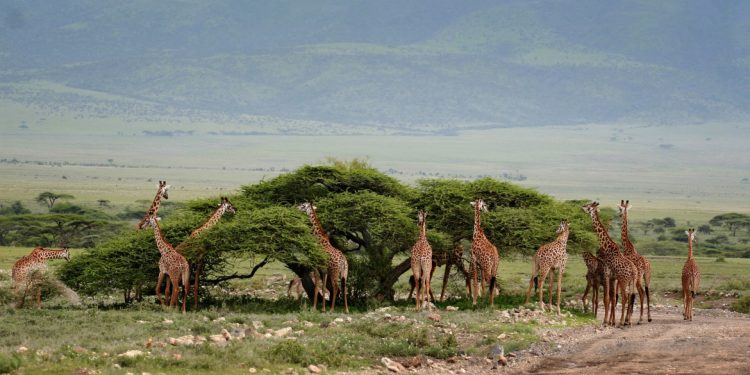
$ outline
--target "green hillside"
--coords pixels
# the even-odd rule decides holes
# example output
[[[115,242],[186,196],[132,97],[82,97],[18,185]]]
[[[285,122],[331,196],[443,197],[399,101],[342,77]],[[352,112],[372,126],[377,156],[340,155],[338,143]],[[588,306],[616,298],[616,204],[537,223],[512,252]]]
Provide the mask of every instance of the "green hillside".
[[[53,3],[12,0],[0,7],[0,99],[46,110],[51,106],[83,116],[134,116],[135,122],[151,122],[165,116],[206,120],[210,123],[234,123],[245,131],[267,132],[243,123],[243,116],[268,116],[288,127],[301,120],[335,124],[336,134],[355,124],[350,133],[391,132],[450,134],[457,129],[558,124],[630,122],[654,124],[694,123],[747,120],[750,101],[750,6],[743,3],[701,1],[673,2],[627,1],[545,1],[463,2],[443,1],[325,2],[281,1],[266,3],[227,1],[208,4],[198,1],[61,1]],[[55,84],[72,89],[51,91],[45,88]],[[15,128],[15,123],[0,123],[0,128]],[[105,99],[92,93],[108,94]]]

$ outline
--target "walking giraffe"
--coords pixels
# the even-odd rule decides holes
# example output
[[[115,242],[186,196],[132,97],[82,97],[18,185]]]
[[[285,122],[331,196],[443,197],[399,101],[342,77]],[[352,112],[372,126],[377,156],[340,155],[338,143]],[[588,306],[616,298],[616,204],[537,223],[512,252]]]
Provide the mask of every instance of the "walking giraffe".
[[[418,211],[419,238],[412,249],[411,258],[411,267],[416,285],[416,312],[420,311],[426,293],[428,309],[432,310],[430,302],[431,292],[431,279],[433,266],[432,255],[432,249],[426,237],[426,217],[427,215],[425,211]]]
[[[620,253],[619,247],[610,237],[607,230],[601,222],[599,215],[599,202],[592,202],[581,207],[589,214],[592,220],[599,241],[600,247],[597,257],[604,263],[605,287],[604,303],[605,307],[604,324],[615,325],[615,311],[618,288],[622,296],[622,309],[619,325],[630,325],[630,318],[632,311],[632,305],[635,299],[634,286],[638,272],[634,264]],[[610,284],[613,284],[613,296],[610,295]],[[627,317],[624,315],[627,309]]]
[[[141,221],[137,224],[136,229],[144,229],[148,225],[147,221],[148,221],[149,216],[156,216],[160,207],[161,199],[168,199],[168,191],[171,186],[166,184],[166,181],[162,181],[160,180],[157,186],[157,192],[149,208]]]
[[[236,209],[231,203],[227,197],[221,197],[221,201],[217,209],[213,211],[208,220],[191,232],[190,238],[195,238],[218,223],[222,216],[227,212],[236,213]],[[194,309],[196,309],[198,304],[198,294],[200,277],[204,269],[204,260],[205,252],[200,252],[197,256],[194,266],[193,294],[194,298]],[[184,255],[185,250],[187,250],[189,242],[186,241],[174,248],[179,253]],[[171,294],[170,284],[169,280],[166,280],[165,295],[168,300]],[[162,259],[160,259],[160,268],[161,266]]]
[[[526,302],[524,303],[529,303],[532,284],[538,289],[540,310],[544,313],[543,292],[544,282],[547,276],[548,272],[556,270],[558,275],[557,290],[557,311],[560,315],[560,305],[562,278],[565,268],[568,256],[566,250],[569,233],[569,222],[562,220],[556,232],[558,236],[553,242],[542,245],[533,257],[532,272],[527,291]],[[552,277],[550,277],[549,288],[549,297],[551,306],[552,292]],[[537,284],[541,281],[541,284]]]
[[[621,237],[623,248],[623,255],[631,261],[635,265],[638,270],[639,274],[636,280],[636,287],[638,291],[640,303],[640,314],[638,324],[642,322],[643,318],[644,286],[645,291],[647,314],[647,321],[650,322],[652,321],[650,310],[650,293],[649,288],[651,277],[651,266],[649,261],[643,256],[638,253],[630,239],[628,231],[628,213],[632,205],[629,204],[629,201],[622,200],[618,207],[621,218],[622,216]]]
[[[474,207],[474,224],[470,268],[471,280],[470,289],[473,300],[473,305],[476,305],[478,291],[477,272],[481,271],[482,276],[481,281],[481,289],[483,290],[486,282],[489,283],[489,302],[492,307],[494,300],[497,270],[499,265],[499,255],[497,249],[486,237],[481,227],[481,211],[488,211],[485,202],[481,199],[477,199],[470,204]]]
[[[313,232],[324,249],[328,256],[327,265],[323,272],[321,292],[324,297],[329,274],[331,278],[333,290],[330,297],[331,301],[331,311],[333,311],[335,306],[335,301],[339,291],[337,283],[339,278],[341,278],[341,287],[343,294],[345,308],[345,312],[349,314],[347,294],[348,263],[346,258],[342,252],[334,247],[330,242],[329,236],[322,227],[316,213],[316,207],[309,202],[305,202],[296,207],[306,213],[311,221],[313,228]],[[316,310],[318,291],[317,293],[317,282],[313,299],[313,309]],[[323,296],[323,313],[326,309],[325,300]]]
[[[182,312],[186,312],[186,303],[189,291],[189,284],[190,270],[189,265],[184,256],[175,251],[172,245],[168,243],[164,237],[156,216],[150,215],[146,222],[146,227],[153,227],[154,231],[154,236],[157,248],[161,255],[159,263],[159,272],[155,292],[162,305],[164,305],[160,290],[162,281],[165,275],[168,275],[172,286],[172,290],[170,302],[170,307],[176,307],[180,284],[182,284],[184,292],[182,307]]]
[[[584,308],[585,313],[587,310],[587,297],[590,290],[592,291],[592,304],[594,316],[596,319],[599,305],[599,287],[604,285],[604,269],[603,262],[590,252],[586,251],[581,255],[587,268],[587,272],[586,276],[587,284],[585,291],[581,298]]]
[[[46,261],[49,259],[61,259],[70,260],[70,254],[68,248],[58,249],[46,249],[42,247],[36,247],[32,252],[16,261],[12,269],[12,277],[14,294],[20,294],[20,300],[17,304],[17,308],[22,308],[25,302],[26,297],[29,291],[35,288],[36,292],[37,307],[41,307],[41,288],[38,283],[42,280],[43,275],[47,270],[47,265]],[[22,293],[18,288],[23,288]]]
[[[682,271],[682,287],[684,306],[684,319],[692,321],[693,313],[693,301],[697,292],[698,292],[700,283],[700,271],[693,255],[693,242],[695,238],[695,229],[691,228],[685,232],[688,237],[688,256]]]

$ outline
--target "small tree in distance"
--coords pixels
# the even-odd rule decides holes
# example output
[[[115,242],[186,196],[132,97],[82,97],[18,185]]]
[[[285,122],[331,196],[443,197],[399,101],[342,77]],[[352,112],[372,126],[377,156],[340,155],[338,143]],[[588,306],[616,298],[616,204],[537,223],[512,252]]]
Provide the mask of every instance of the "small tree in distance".
[[[67,194],[59,194],[51,192],[44,192],[37,195],[36,201],[41,204],[47,206],[47,208],[51,210],[57,200],[62,199],[74,199],[74,196]]]

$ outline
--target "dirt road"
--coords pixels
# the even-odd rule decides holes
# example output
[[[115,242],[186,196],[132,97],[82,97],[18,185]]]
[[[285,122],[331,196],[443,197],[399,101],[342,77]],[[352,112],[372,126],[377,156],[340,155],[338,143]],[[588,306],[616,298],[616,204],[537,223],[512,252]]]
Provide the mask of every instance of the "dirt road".
[[[694,320],[688,323],[682,319],[681,310],[675,307],[661,307],[655,311],[653,322],[634,326],[625,329],[588,327],[576,329],[565,333],[554,343],[559,349],[548,354],[519,360],[515,366],[504,369],[503,373],[569,374],[750,374],[750,318],[745,315],[732,313],[724,310],[695,310]]]

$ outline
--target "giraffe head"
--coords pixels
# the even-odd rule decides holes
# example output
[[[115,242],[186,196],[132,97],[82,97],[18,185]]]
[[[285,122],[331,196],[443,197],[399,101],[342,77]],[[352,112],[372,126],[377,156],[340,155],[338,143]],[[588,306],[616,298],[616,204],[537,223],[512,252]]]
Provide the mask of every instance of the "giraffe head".
[[[582,205],[582,209],[592,217],[594,217],[595,214],[599,212],[599,202],[593,201],[589,203],[583,206]]]
[[[155,227],[157,226],[157,222],[161,220],[161,218],[149,213],[144,221],[144,226],[140,229],[144,229],[150,227]]]
[[[155,211],[153,207],[147,211],[147,212],[142,220],[137,224],[136,228],[139,230],[145,229],[145,228],[149,227],[149,222],[150,218],[154,217],[155,213],[154,211]]]
[[[304,212],[308,215],[312,215],[317,207],[313,206],[311,202],[305,202],[297,206],[298,209]]]
[[[62,257],[64,259],[67,261],[71,260],[70,259],[70,253],[69,248],[65,247],[61,250],[63,250]]]
[[[564,232],[569,230],[569,223],[566,221],[568,220],[562,220],[560,223],[560,224],[556,231],[557,234],[560,234]]]
[[[164,199],[168,199],[168,191],[171,187],[171,185],[167,185],[166,181],[162,181],[160,180],[157,186],[158,190],[157,194],[161,196]]]
[[[483,211],[488,211],[488,209],[486,203],[481,198],[477,198],[475,201],[471,202],[471,204],[474,208],[479,210],[480,212]]]
[[[223,207],[226,212],[230,212],[234,215],[236,213],[236,209],[229,200],[228,197],[221,197],[221,202],[219,207],[221,208]]]
[[[695,229],[693,228],[689,228],[685,233],[687,234],[689,242],[693,242],[695,239]]]
[[[625,216],[632,206],[633,205],[629,204],[629,200],[621,200],[621,202],[618,207],[619,212],[619,216]]]
[[[421,226],[425,223],[427,215],[427,214],[425,211],[421,210],[419,210],[417,214],[418,224],[420,226]]]

